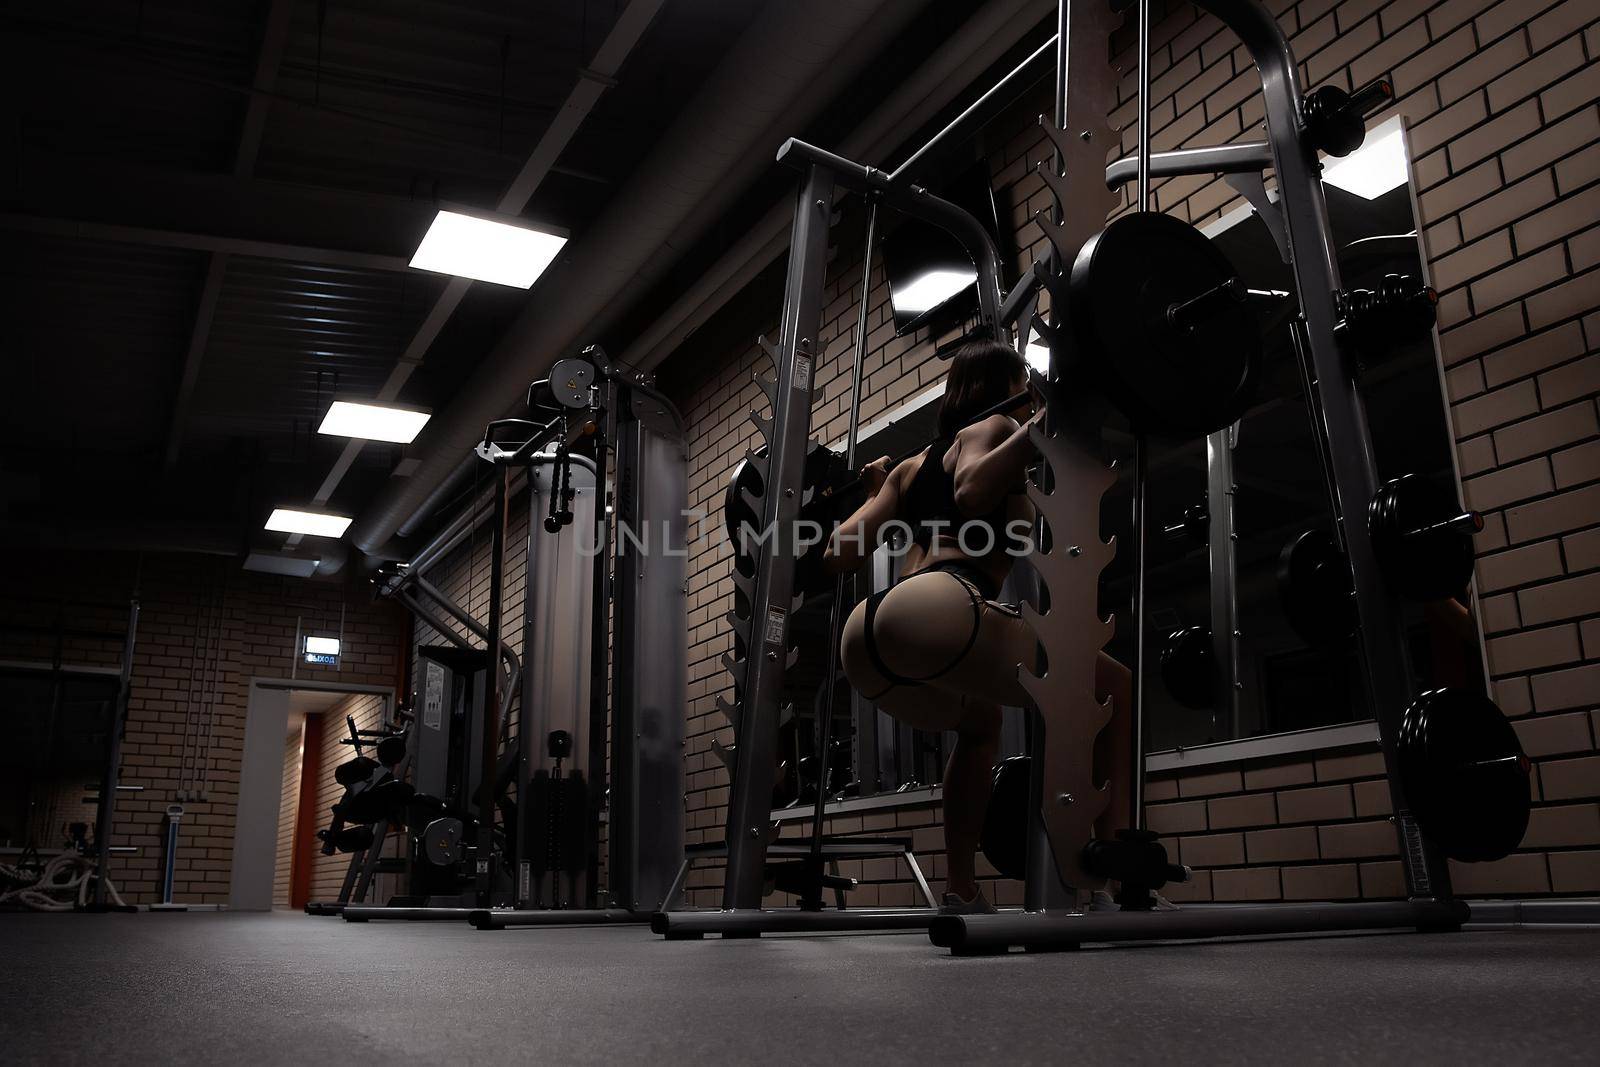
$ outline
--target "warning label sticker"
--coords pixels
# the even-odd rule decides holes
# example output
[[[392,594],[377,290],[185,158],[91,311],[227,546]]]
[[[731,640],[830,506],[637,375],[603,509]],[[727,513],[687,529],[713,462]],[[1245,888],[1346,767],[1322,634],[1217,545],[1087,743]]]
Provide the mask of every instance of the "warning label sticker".
[[[764,641],[768,644],[782,646],[784,641],[785,621],[785,613],[780,609],[772,608],[768,611]]]

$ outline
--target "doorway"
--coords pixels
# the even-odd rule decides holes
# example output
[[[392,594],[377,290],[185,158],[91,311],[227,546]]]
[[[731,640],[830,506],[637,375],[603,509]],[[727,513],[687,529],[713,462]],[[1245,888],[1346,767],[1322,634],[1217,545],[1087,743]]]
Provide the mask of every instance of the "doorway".
[[[302,909],[310,900],[336,897],[348,858],[340,855],[322,856],[316,831],[327,822],[328,810],[342,791],[333,776],[335,766],[354,753],[342,742],[352,721],[358,729],[374,729],[392,719],[393,690],[387,687],[312,683],[283,679],[255,679],[250,683],[232,866],[230,907],[237,910]]]

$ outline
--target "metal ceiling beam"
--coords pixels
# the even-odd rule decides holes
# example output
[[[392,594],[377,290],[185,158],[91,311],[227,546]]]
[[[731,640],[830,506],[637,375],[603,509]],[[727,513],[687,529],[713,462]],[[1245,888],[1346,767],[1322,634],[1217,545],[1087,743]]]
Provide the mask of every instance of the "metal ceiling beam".
[[[196,174],[132,167],[87,169],[80,163],[30,152],[18,174],[15,197],[5,200],[0,226],[48,233],[383,270],[403,270],[438,210],[435,202],[350,192],[232,175]]]
[[[64,237],[190,250],[222,254],[234,254],[294,262],[386,271],[409,270],[409,252],[404,255],[357,251],[286,243],[212,233],[202,233],[63,218],[44,217],[19,213],[0,213],[0,229]]]
[[[294,0],[273,0],[266,19],[252,84],[253,90],[241,129],[234,167],[235,177],[248,178],[253,172],[263,137],[271,96],[282,60]],[[175,465],[180,451],[189,410],[203,360],[228,263],[228,252],[212,251],[180,377],[169,426],[165,456],[165,468],[169,470]]]

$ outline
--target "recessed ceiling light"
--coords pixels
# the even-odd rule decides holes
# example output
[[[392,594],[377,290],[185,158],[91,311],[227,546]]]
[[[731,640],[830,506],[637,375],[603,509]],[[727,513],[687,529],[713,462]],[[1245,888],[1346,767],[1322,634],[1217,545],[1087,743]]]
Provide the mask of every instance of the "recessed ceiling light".
[[[1324,182],[1371,201],[1406,183],[1408,172],[1402,126],[1396,118],[1370,130],[1362,147],[1347,157],[1330,161],[1325,164],[1322,176]]]
[[[933,309],[975,282],[977,275],[975,270],[957,270],[939,269],[930,271],[916,278],[897,292],[891,291],[891,298],[896,311],[902,314],[917,315]]]
[[[531,287],[567,242],[565,237],[526,227],[440,209],[410,263],[412,267],[526,289]]]
[[[268,531],[336,538],[342,536],[353,520],[349,517],[329,513],[277,507],[271,514],[265,526]]]
[[[321,434],[408,444],[413,441],[430,417],[429,412],[395,406],[340,400],[332,403],[318,430]]]

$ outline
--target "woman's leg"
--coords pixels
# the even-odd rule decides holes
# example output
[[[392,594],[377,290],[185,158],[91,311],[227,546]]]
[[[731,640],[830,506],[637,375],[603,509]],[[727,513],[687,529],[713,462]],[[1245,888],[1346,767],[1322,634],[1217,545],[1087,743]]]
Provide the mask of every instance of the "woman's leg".
[[[969,699],[962,720],[956,728],[957,738],[947,764],[943,785],[944,828],[946,841],[946,873],[947,891],[955,894],[963,901],[972,901],[978,890],[975,874],[975,857],[992,790],[993,768],[998,752],[1002,718],[1000,706]]]

